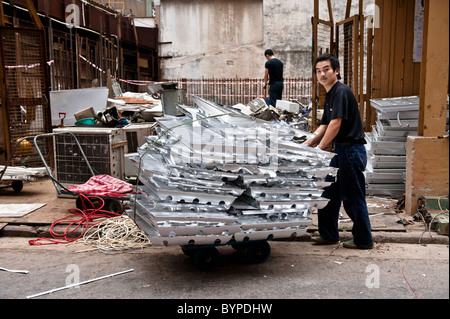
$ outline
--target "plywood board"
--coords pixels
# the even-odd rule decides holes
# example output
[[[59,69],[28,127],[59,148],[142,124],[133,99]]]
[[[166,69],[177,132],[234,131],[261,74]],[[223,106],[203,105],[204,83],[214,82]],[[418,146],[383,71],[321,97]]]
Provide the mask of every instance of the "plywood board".
[[[0,217],[22,217],[46,205],[45,203],[39,203],[35,204],[0,204]]]

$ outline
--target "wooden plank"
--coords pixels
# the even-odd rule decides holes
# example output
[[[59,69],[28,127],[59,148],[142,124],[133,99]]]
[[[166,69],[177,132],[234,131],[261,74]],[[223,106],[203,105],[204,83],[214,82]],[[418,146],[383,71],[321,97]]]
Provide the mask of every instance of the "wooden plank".
[[[405,55],[406,23],[406,11],[407,7],[405,1],[406,0],[399,0],[397,3],[396,17],[395,30],[395,35],[394,58],[394,62],[392,66],[393,70],[392,87],[392,96],[403,96],[404,76],[405,64],[404,59]]]
[[[449,4],[448,0],[425,0],[424,5],[423,45],[422,54],[421,78],[420,97],[419,120],[419,128],[418,132],[419,136],[430,137],[442,136],[445,133],[446,127],[447,93],[448,89],[449,69]]]
[[[44,27],[38,15],[35,7],[32,0],[25,0],[25,4],[35,26],[40,30],[43,30],[44,28]]]
[[[359,41],[358,39],[359,35],[359,26],[358,15],[354,15],[356,16],[353,16],[353,25],[352,23],[353,31],[353,69],[352,67],[353,71],[352,70],[353,76],[353,92],[357,98],[357,101],[359,98],[359,81],[358,76],[359,72],[359,49],[358,45]]]
[[[345,15],[345,19],[349,18],[351,13],[351,10],[352,0],[347,0],[346,9]]]
[[[390,51],[391,43],[391,31],[392,17],[391,19],[392,11],[392,7],[395,1],[386,0],[384,1],[383,12],[381,15],[383,17],[382,22],[382,28],[383,36],[381,46],[382,51],[381,62],[381,76],[382,76],[380,88],[380,98],[389,97],[389,73],[391,50]]]
[[[375,110],[370,104],[371,95],[372,91],[372,72],[373,68],[372,65],[373,43],[372,39],[373,35],[373,28],[368,28],[367,33],[367,55],[366,84],[366,92],[365,96],[366,110],[366,120],[365,131],[369,133],[372,129],[372,125],[374,125],[376,120],[375,119],[376,115]]]
[[[395,46],[397,40],[395,36],[395,31],[397,23],[397,10],[398,0],[394,0],[396,1],[392,1],[392,10],[390,14],[391,18],[390,33],[391,34],[389,48],[389,55],[388,82],[388,86],[387,97],[394,97],[393,90],[394,74],[395,58],[396,60],[395,51]]]
[[[358,43],[359,47],[359,57],[360,61],[359,66],[360,64],[359,71],[359,94],[360,112],[362,120],[364,121],[365,115],[365,110],[364,87],[364,45],[365,41],[364,34],[364,16],[362,13],[362,0],[360,0],[360,4],[359,25],[359,39]]]
[[[414,77],[414,66],[413,57],[414,35],[414,23],[415,5],[415,1],[407,1],[406,6],[406,28],[405,39],[404,62],[405,67],[404,70],[404,76],[402,96],[408,96],[417,95],[420,93],[414,91],[414,82],[420,82],[420,79]]]
[[[373,65],[372,88],[372,98],[381,98],[381,79],[382,49],[383,32],[381,27],[373,28]],[[384,9],[384,0],[376,0],[376,5],[379,9],[380,16],[379,18],[380,26],[383,26],[384,15],[380,13],[382,13]],[[375,16],[374,21],[375,23]]]
[[[5,24],[4,10],[3,5],[3,1],[1,1],[0,4],[0,26],[4,26]]]

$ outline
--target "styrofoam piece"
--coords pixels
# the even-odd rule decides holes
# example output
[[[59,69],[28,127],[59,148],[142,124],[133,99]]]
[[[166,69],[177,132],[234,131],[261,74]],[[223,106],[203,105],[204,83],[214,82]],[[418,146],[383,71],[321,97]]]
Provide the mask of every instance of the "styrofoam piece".
[[[276,103],[276,108],[278,108],[287,111],[287,112],[296,114],[299,113],[299,105],[300,104],[289,101],[283,100],[277,100]]]

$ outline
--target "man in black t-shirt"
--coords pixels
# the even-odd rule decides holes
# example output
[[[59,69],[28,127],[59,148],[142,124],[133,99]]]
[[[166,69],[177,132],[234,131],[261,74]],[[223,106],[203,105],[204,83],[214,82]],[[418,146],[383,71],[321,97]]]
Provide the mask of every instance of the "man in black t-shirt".
[[[283,69],[283,62],[274,56],[274,52],[270,49],[265,50],[265,56],[267,60],[265,64],[264,89],[265,89],[268,83],[270,87],[269,90],[269,95],[270,105],[276,107],[276,101],[282,99],[282,94],[284,86]]]
[[[330,166],[338,168],[336,180],[328,175],[327,180],[335,182],[324,190],[323,197],[328,198],[329,202],[326,207],[318,211],[319,230],[320,236],[314,236],[311,240],[317,244],[337,244],[339,240],[338,220],[340,207],[342,203],[346,212],[353,222],[352,234],[354,239],[343,243],[344,247],[348,248],[369,249],[373,248],[373,242],[365,195],[365,179],[364,172],[367,162],[364,134],[358,104],[352,91],[348,86],[340,82],[340,72],[339,60],[334,56],[325,54],[318,57],[315,62],[314,69],[319,83],[323,85],[327,91],[324,106],[324,112],[321,124],[312,137],[303,143],[309,146],[317,145],[317,149],[323,149],[333,142],[335,155],[330,162]]]

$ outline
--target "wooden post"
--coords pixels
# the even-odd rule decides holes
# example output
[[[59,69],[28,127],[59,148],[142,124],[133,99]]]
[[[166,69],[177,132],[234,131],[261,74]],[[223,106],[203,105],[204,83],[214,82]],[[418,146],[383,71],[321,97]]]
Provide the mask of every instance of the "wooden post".
[[[424,15],[422,55],[420,95],[419,124],[418,132],[420,136],[433,137],[445,134],[446,122],[447,98],[449,74],[449,4],[448,0],[425,0],[424,5]]]
[[[3,7],[3,3],[4,2],[0,1],[0,26],[4,26],[5,24],[4,12]]]
[[[448,196],[449,178],[449,169],[448,165],[449,155],[449,137],[445,136],[447,111],[447,98],[449,74],[449,2],[445,0],[424,0],[424,13],[420,92],[419,123],[418,132],[419,136],[410,136],[407,140],[405,195],[405,211],[412,215],[417,214],[417,201],[420,196]]]
[[[318,85],[315,72],[313,70],[312,75],[312,108],[311,115],[312,122],[311,124],[313,133],[317,128],[317,120],[318,98]],[[312,64],[318,56],[318,51],[317,53],[318,45],[318,29],[317,24],[318,26],[319,12],[319,0],[314,0],[314,16],[312,20],[313,37],[313,41]]]
[[[32,0],[25,0],[25,4],[31,17],[33,22],[38,29],[43,30],[44,28],[44,27],[38,15],[35,7]]]

